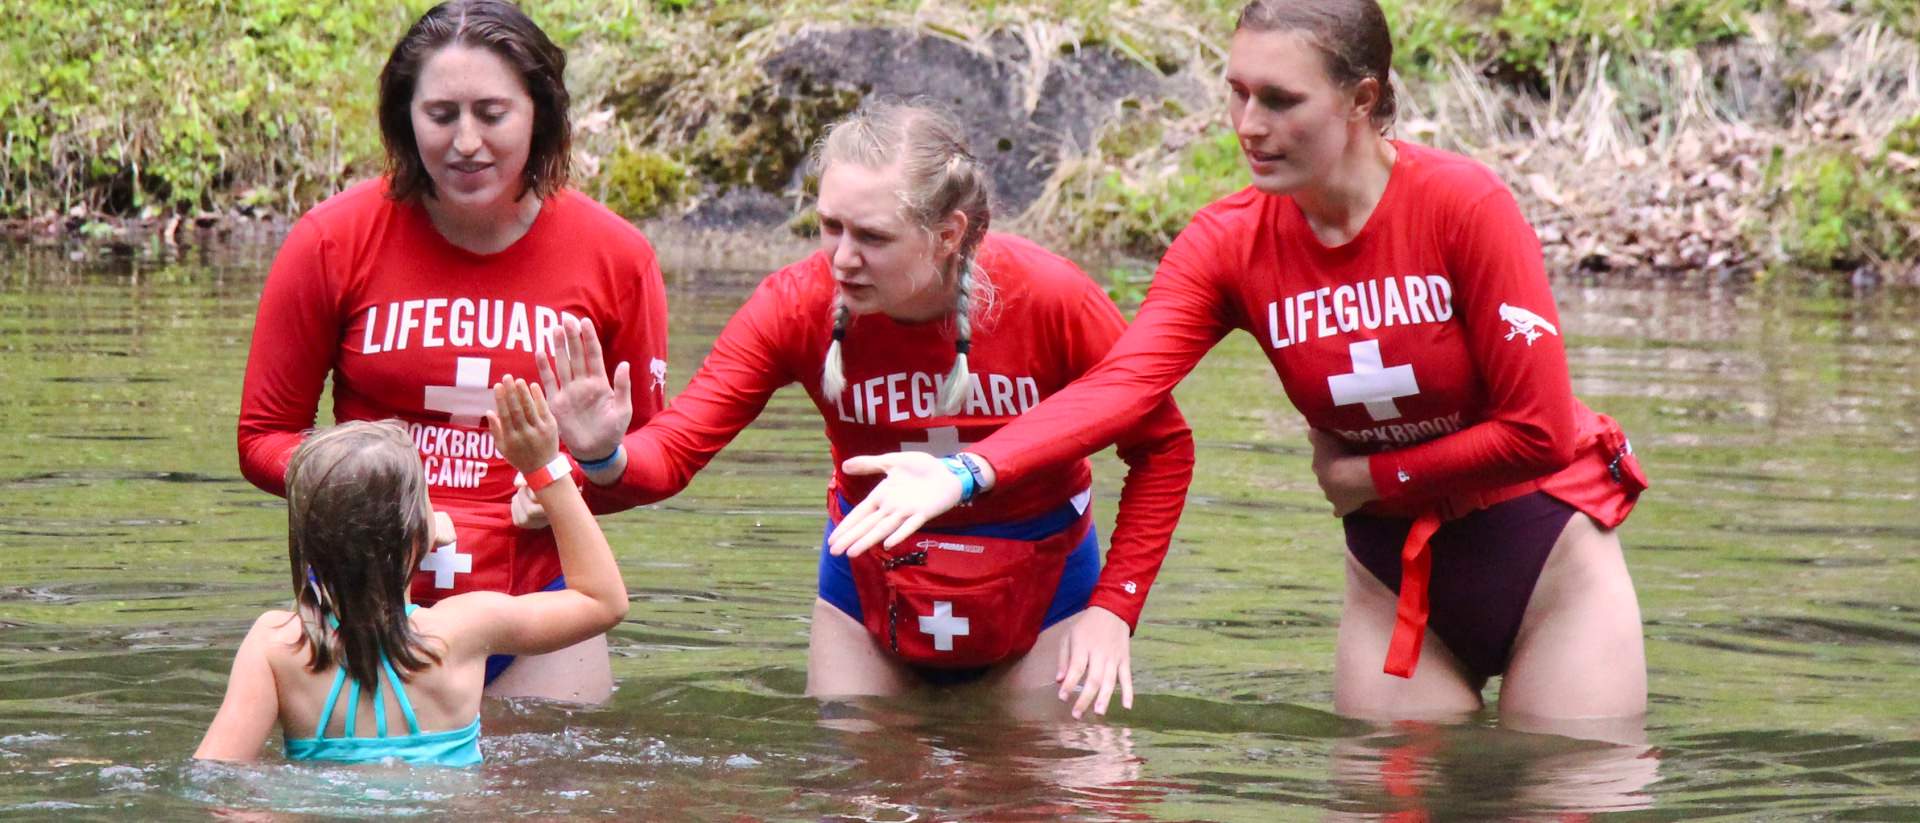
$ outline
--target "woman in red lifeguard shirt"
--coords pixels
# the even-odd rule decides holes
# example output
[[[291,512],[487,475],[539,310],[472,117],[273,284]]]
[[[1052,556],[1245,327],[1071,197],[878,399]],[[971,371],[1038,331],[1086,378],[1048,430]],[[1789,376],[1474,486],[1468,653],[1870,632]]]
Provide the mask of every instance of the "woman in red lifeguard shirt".
[[[245,375],[238,427],[240,469],[256,487],[283,496],[288,459],[314,423],[320,397],[331,375],[334,421],[399,419],[420,451],[434,508],[451,516],[456,539],[429,552],[413,580],[412,599],[423,606],[474,589],[519,594],[564,587],[552,532],[514,528],[509,509],[515,472],[482,424],[493,403],[490,387],[509,374],[530,377],[551,330],[568,318],[591,319],[603,330],[616,357],[665,366],[666,309],[663,286],[651,247],[636,227],[567,187],[569,134],[563,53],[515,5],[497,0],[454,0],[427,10],[398,42],[380,76],[379,117],[390,171],[379,179],[361,183],[315,206],[295,224],[278,253],[263,289]],[[599,702],[613,686],[604,637],[535,658],[493,657],[487,664],[488,694]],[[636,428],[663,406],[664,394],[645,384],[632,395]]]
[[[591,328],[569,324],[546,380],[567,446],[588,466],[588,498],[602,510],[672,497],[759,413],[777,389],[797,382],[820,412],[836,466],[849,457],[918,448],[945,470],[972,477],[953,455],[1029,409],[1099,362],[1125,325],[1103,290],[1070,262],[1020,237],[990,232],[989,179],[950,115],[917,104],[872,104],[831,126],[819,150],[821,250],[768,276],[723,329],[699,371],[669,409],[625,438],[627,367],[616,364],[610,381]],[[1000,489],[977,505],[941,518],[896,552],[876,552],[851,560],[821,552],[810,632],[808,693],[823,696],[895,693],[915,685],[980,679],[1015,691],[1058,684],[1076,713],[1105,712],[1112,694],[1131,705],[1129,641],[1178,519],[1193,465],[1191,433],[1169,397],[1143,408],[1134,427],[1116,437],[1119,457],[1128,464],[1104,569],[1091,523],[1087,460],[1060,460]],[[867,494],[874,481],[835,471],[827,488],[829,525]]]
[[[1381,136],[1393,113],[1388,32],[1376,0],[1262,0],[1243,10],[1229,52],[1230,116],[1253,174],[1253,186],[1202,209],[1169,250],[1134,323],[1099,367],[970,450],[991,487],[1086,453],[1125,431],[1232,328],[1254,335],[1311,428],[1314,471],[1345,527],[1350,554],[1335,670],[1335,707],[1345,714],[1375,717],[1435,716],[1476,709],[1487,678],[1503,674],[1502,712],[1539,717],[1629,717],[1646,709],[1645,667],[1637,602],[1615,531],[1645,482],[1619,428],[1572,397],[1559,324],[1535,236],[1498,178],[1468,158]],[[913,454],[849,460],[848,473],[891,475],[843,521],[830,549],[857,554],[876,542],[891,542],[961,499],[957,482]]]

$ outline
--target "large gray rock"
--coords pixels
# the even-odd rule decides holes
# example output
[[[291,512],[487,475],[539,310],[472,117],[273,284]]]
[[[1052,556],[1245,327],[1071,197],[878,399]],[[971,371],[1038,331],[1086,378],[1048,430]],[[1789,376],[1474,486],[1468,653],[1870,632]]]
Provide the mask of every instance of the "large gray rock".
[[[949,108],[966,127],[973,151],[988,164],[995,180],[998,211],[1007,215],[1022,211],[1040,195],[1061,159],[1089,146],[1099,128],[1119,114],[1122,100],[1157,101],[1176,94],[1177,82],[1106,47],[1064,48],[1050,60],[1034,61],[1023,39],[1005,32],[993,35],[981,49],[940,36],[899,29],[804,30],[761,65],[770,87],[752,97],[781,101],[765,114],[791,119],[795,111],[813,115],[809,122],[787,122],[783,131],[791,147],[811,146],[831,120],[872,96],[905,99],[925,96]],[[804,184],[804,151],[761,158],[763,173],[754,175],[756,185],[790,194]],[[1029,95],[1030,73],[1036,65],[1044,68],[1037,95]]]

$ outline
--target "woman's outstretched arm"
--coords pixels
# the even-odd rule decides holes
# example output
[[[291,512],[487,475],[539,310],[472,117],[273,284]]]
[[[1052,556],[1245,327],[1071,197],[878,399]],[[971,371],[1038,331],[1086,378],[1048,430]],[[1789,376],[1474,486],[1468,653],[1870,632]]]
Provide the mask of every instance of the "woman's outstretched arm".
[[[1222,266],[1215,262],[1216,230],[1204,213],[1180,236],[1161,263],[1146,299],[1135,320],[1096,366],[971,449],[969,453],[985,464],[987,487],[1008,484],[1037,468],[1083,458],[1118,441],[1130,431],[1148,424],[1174,387],[1230,329],[1217,284]],[[883,539],[889,547],[959,503],[960,483],[930,456],[898,453],[848,459],[843,468],[850,474],[889,475],[836,528],[829,548],[835,553],[857,555]]]

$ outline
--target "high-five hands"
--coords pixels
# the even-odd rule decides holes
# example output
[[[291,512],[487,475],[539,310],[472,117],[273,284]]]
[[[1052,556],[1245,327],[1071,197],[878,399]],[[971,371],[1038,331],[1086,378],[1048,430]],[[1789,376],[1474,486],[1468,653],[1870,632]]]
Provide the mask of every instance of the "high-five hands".
[[[559,443],[558,426],[548,406],[542,388],[506,374],[494,387],[495,410],[486,413],[487,430],[493,435],[496,445],[510,464],[523,474],[534,472],[545,466],[557,456]]]
[[[559,424],[562,441],[577,460],[595,460],[611,455],[624,437],[633,415],[629,364],[623,361],[616,366],[609,381],[601,345],[591,321],[566,318],[552,331],[547,352],[535,356],[539,379],[551,402],[551,409]]]
[[[559,426],[561,440],[577,459],[593,460],[614,454],[632,419],[630,364],[619,362],[609,379],[605,366],[603,349],[591,320],[566,319],[552,330],[546,351],[535,356],[540,382],[550,400],[551,410]],[[513,524],[521,529],[544,529],[550,524],[543,508],[525,486],[524,479],[516,477],[516,491],[509,505]],[[623,462],[604,471],[614,472],[625,467]]]

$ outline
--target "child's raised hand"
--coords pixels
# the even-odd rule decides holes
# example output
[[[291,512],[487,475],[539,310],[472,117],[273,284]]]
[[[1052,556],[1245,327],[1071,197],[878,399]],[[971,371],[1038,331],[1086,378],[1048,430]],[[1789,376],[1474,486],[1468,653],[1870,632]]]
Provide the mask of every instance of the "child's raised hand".
[[[548,406],[541,386],[506,375],[494,388],[496,410],[486,415],[488,429],[493,435],[497,446],[509,463],[522,473],[534,472],[548,464],[558,453],[558,425]]]

